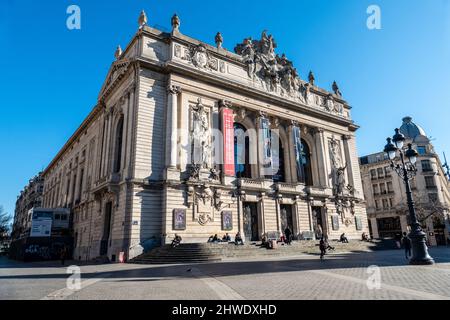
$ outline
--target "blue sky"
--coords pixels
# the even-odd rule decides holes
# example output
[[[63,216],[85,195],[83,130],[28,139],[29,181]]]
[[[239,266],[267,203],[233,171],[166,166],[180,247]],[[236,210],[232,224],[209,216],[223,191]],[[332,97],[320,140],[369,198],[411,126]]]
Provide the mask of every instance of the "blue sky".
[[[85,0],[59,1],[1,0],[0,5],[0,69],[2,73],[0,80],[1,103],[0,108],[0,203],[8,212],[13,213],[16,197],[28,180],[47,165],[96,103],[97,95],[114,57],[115,48],[119,44],[125,47],[137,29],[137,18],[141,10],[146,9],[150,26],[170,30],[170,17],[177,12],[181,19],[181,32],[194,38],[213,44],[216,31],[223,32],[224,47],[231,50],[246,36],[259,37],[264,28],[276,38],[279,53],[285,53],[305,79],[310,69],[314,71],[318,85],[329,89],[333,80],[337,81],[344,96],[353,107],[353,118],[361,127],[357,134],[360,155],[379,151],[383,148],[385,136],[392,135],[394,128],[400,126],[402,117],[409,114],[432,136],[438,152],[446,151],[450,154],[450,146],[448,130],[450,112],[450,0],[370,0],[365,0],[225,1],[145,0],[121,1]],[[81,30],[70,31],[66,27],[66,8],[74,3],[81,8]],[[370,30],[366,27],[367,7],[375,3],[381,8],[382,30]]]

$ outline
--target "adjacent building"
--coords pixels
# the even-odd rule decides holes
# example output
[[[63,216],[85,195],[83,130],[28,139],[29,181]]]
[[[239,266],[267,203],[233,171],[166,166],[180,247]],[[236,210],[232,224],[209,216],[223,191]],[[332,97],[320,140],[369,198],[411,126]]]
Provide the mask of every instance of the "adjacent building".
[[[362,233],[369,231],[356,147],[355,131],[359,128],[352,120],[350,107],[335,82],[330,91],[317,87],[312,71],[304,81],[286,56],[276,54],[273,36],[264,31],[258,41],[247,38],[231,52],[222,47],[223,37],[218,33],[213,46],[181,34],[179,16],[172,17],[172,31],[168,33],[149,27],[144,11],[139,18],[139,29],[125,49],[118,49],[95,106],[85,120],[44,171],[44,208],[71,208],[72,214],[75,258],[85,259],[106,256],[113,260],[123,253],[129,260],[154,246],[170,242],[175,234],[180,234],[185,242],[206,242],[211,235],[240,232],[247,241],[258,241],[263,235],[280,236],[288,226],[298,239],[327,237],[336,240],[344,231],[349,238],[360,239]]]
[[[440,160],[424,130],[418,125],[413,122],[411,117],[404,117],[400,131],[419,153],[417,164],[417,174],[411,182],[412,190],[418,216],[423,228],[428,236],[429,245],[444,245],[449,243],[450,219],[450,183]],[[403,232],[408,232],[409,219],[406,198],[406,191],[403,180],[391,169],[390,161],[384,151],[366,156],[360,158],[361,172],[371,233],[374,238],[390,238]]]
[[[35,208],[39,208],[42,206],[43,196],[44,180],[41,172],[39,174],[30,180],[28,184],[21,192],[17,199],[15,209],[13,228],[11,236],[13,240],[29,235],[31,226],[31,209]]]

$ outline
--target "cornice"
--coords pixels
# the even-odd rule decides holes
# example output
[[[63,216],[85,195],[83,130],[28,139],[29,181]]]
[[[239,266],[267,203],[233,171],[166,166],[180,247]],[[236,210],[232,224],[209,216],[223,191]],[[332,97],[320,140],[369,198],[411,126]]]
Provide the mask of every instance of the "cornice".
[[[248,87],[209,73],[204,72],[200,70],[187,67],[184,65],[171,61],[163,65],[155,64],[154,61],[143,57],[137,59],[142,65],[156,71],[166,74],[175,73],[193,78],[193,79],[198,80],[230,90],[261,100],[285,107],[297,112],[300,111],[307,115],[313,116],[320,119],[330,121],[347,127],[352,131],[356,131],[359,127],[352,120],[341,117],[294,102],[280,97],[274,96],[265,92]]]

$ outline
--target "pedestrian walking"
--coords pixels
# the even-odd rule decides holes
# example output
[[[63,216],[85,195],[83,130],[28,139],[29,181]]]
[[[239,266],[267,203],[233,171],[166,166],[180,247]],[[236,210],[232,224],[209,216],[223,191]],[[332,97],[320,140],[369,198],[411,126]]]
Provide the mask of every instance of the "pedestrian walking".
[[[285,232],[285,238],[286,238],[285,240],[286,244],[290,245],[292,241],[292,232],[290,228],[288,227],[290,226],[286,227]]]
[[[67,257],[67,249],[65,245],[64,245],[61,250],[60,253],[61,265],[63,266],[65,265],[65,261]]]
[[[320,241],[319,247],[320,249],[320,259],[323,260],[326,253],[327,246],[326,242],[323,237],[322,237]]]
[[[402,242],[405,252],[405,256],[408,260],[411,255],[411,249],[412,245],[411,243],[411,239],[408,237],[406,232],[403,232]]]

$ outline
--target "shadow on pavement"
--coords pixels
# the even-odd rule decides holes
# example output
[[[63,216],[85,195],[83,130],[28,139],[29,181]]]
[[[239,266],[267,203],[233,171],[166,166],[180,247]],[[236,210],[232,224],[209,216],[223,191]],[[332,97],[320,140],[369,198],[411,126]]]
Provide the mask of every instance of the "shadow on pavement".
[[[327,255],[324,261],[320,261],[318,255],[309,255],[310,257],[291,258],[287,257],[276,260],[234,261],[196,264],[172,265],[152,265],[139,267],[135,264],[133,268],[126,269],[128,265],[121,265],[122,269],[116,270],[82,273],[83,280],[105,276],[110,281],[117,279],[123,279],[117,281],[142,281],[175,280],[186,278],[195,278],[191,271],[192,268],[199,269],[209,276],[216,277],[235,276],[288,272],[316,270],[362,268],[372,265],[377,265],[381,267],[408,266],[409,265],[403,254],[403,250],[387,251],[383,254],[363,252],[359,253],[337,254],[333,254]],[[68,274],[62,273],[60,274],[40,274],[18,275],[0,275],[0,280],[15,279],[44,279],[67,278]],[[450,262],[450,255],[448,249],[434,249],[430,250],[437,263],[446,263]],[[33,266],[43,268],[52,266],[39,263],[37,264],[25,264],[26,269]],[[57,262],[54,266],[61,266]],[[8,267],[14,267],[14,264]]]

